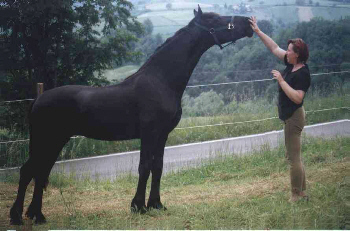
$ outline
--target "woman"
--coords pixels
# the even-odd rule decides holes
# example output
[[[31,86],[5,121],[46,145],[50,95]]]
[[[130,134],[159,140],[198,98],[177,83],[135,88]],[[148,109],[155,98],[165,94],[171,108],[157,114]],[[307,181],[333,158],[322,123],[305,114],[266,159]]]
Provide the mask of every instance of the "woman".
[[[286,67],[282,74],[276,70],[271,71],[274,79],[276,79],[279,85],[279,95],[278,106],[279,118],[285,122],[284,129],[286,152],[286,157],[290,165],[291,193],[290,203],[303,199],[309,199],[305,193],[306,187],[305,172],[301,157],[301,133],[305,123],[305,112],[303,106],[303,99],[311,83],[310,73],[306,62],[309,56],[308,47],[302,39],[293,39],[288,41],[288,47],[287,51],[282,49],[268,36],[259,29],[256,18],[252,16],[250,20],[252,28],[266,46],[271,52],[285,63]]]

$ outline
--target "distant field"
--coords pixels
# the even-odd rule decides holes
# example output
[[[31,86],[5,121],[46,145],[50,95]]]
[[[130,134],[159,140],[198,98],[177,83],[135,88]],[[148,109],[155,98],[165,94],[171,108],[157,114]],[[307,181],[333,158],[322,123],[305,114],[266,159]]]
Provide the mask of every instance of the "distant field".
[[[295,4],[295,0],[254,0],[250,2],[249,1],[235,0],[191,0],[187,0],[187,2],[198,2],[208,4],[215,4],[224,5],[225,3],[228,5],[235,4],[239,4],[242,2],[244,2],[253,6],[266,5],[272,5],[283,4],[285,3],[289,5],[290,4]],[[331,6],[334,4],[341,5],[343,4],[339,2],[337,3],[333,1],[321,0],[314,0],[314,5],[317,1],[322,6]],[[306,0],[305,2],[307,3],[310,1]],[[260,3],[263,2],[263,4]]]
[[[177,1],[173,1],[175,2],[171,2],[172,9],[193,9],[197,8],[198,4],[200,4],[202,9],[214,7],[213,6],[211,2],[211,4],[206,4],[198,2],[193,2]],[[160,3],[153,3],[145,5],[145,8],[149,10],[156,11],[163,10],[167,10],[166,5],[169,3],[162,2]]]
[[[349,7],[348,9],[344,8],[340,8],[324,7],[318,7],[312,8],[313,13],[314,17],[322,17],[327,20],[338,20],[342,17],[346,16],[350,16],[350,5],[347,6]]]
[[[138,17],[138,20],[141,22],[145,21],[147,18],[151,20],[154,26],[153,34],[157,34],[158,33],[163,34],[167,34],[171,35],[179,29],[188,24],[190,20],[192,20],[194,16],[193,12],[193,8],[192,10],[170,11],[162,11],[150,12],[143,14]]]
[[[327,20],[336,20],[346,16],[350,16],[350,4],[337,4],[332,1],[317,1],[321,7],[313,7],[311,6],[299,7],[295,5],[295,0],[275,0],[261,1],[255,0],[251,2],[246,2],[253,7],[253,12],[250,12],[244,15],[247,16],[255,15],[259,20],[281,20],[286,23],[302,21],[308,21],[313,17],[322,17]],[[140,15],[136,18],[141,22],[147,19],[151,20],[154,26],[154,34],[160,33],[165,37],[169,37],[179,29],[188,24],[190,20],[194,18],[193,9],[197,9],[199,3],[204,12],[210,11],[214,11],[214,4],[218,4],[220,7],[220,12],[225,12],[224,8],[224,4],[231,5],[237,5],[241,3],[241,0],[197,0],[195,1],[176,1],[172,2],[172,10],[166,10],[166,3],[154,1],[152,3],[144,5],[144,8],[151,11]],[[338,6],[336,7],[331,7],[335,4]],[[260,2],[264,2],[264,4],[260,4]],[[289,4],[285,6],[281,4]]]

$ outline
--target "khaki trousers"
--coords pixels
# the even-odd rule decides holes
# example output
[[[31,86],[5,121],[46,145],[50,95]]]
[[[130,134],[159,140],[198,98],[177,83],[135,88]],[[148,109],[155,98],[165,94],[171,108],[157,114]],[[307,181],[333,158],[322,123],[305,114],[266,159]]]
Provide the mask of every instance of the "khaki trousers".
[[[298,194],[306,189],[305,170],[302,162],[301,153],[301,135],[303,128],[305,124],[305,112],[303,107],[299,107],[293,114],[289,119],[285,120],[284,130],[285,140],[286,154],[286,158],[290,165],[290,170],[291,190],[293,194]]]

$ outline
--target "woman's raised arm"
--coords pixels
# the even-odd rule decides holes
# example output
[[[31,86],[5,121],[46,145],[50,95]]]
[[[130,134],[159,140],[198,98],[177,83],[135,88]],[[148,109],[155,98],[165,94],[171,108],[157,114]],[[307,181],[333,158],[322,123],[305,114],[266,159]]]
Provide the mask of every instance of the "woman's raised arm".
[[[284,57],[286,53],[286,51],[282,49],[275,43],[273,39],[270,38],[270,37],[260,30],[257,24],[257,22],[256,17],[252,16],[250,20],[252,29],[259,37],[268,49],[277,57],[282,60],[284,60]]]

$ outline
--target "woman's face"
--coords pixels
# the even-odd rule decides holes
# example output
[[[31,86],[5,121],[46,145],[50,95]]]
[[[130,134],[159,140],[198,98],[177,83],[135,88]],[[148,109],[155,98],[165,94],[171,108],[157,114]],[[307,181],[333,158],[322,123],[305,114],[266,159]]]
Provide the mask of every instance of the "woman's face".
[[[291,42],[288,46],[287,53],[286,51],[287,59],[288,63],[293,64],[297,64],[298,62],[297,63],[298,58],[298,54],[294,52],[293,48],[293,44]]]

